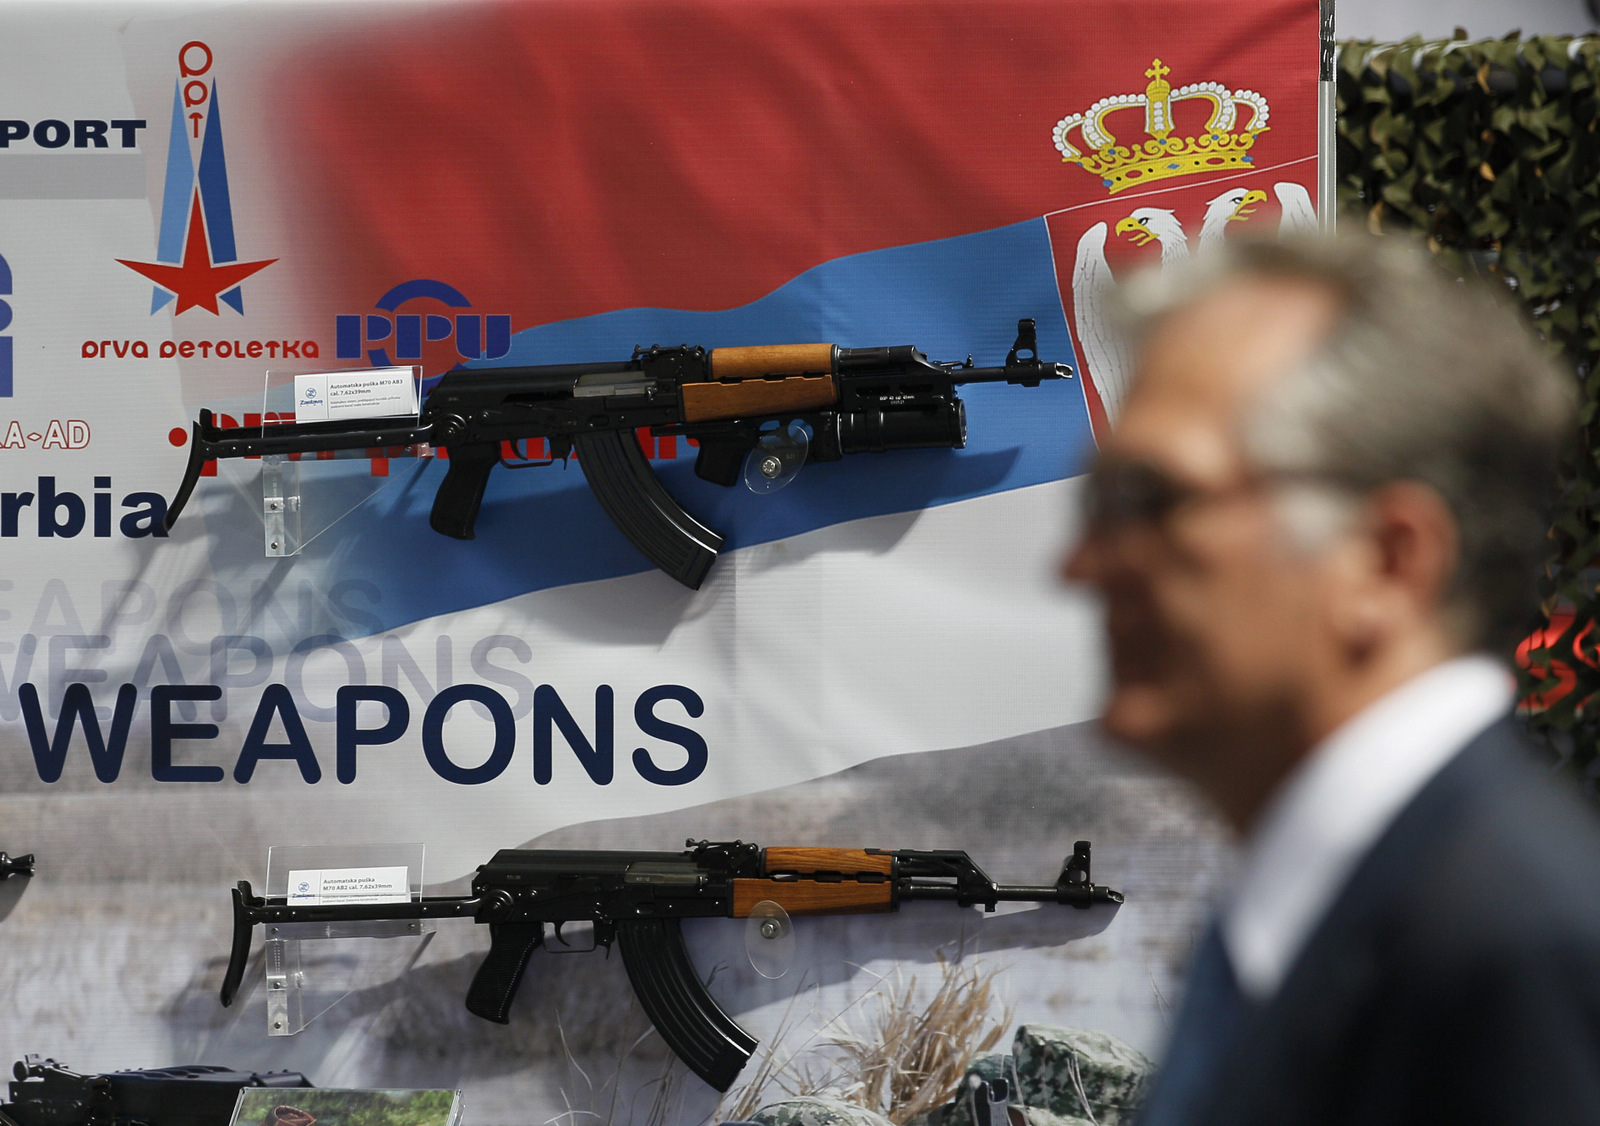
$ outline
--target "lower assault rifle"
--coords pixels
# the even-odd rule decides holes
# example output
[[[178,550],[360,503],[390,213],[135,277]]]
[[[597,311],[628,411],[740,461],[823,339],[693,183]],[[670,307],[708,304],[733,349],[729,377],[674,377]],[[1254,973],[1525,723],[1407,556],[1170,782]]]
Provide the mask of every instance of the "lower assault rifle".
[[[284,899],[256,897],[246,881],[233,890],[233,943],[220,998],[226,1007],[236,996],[248,961],[254,924],[469,917],[490,927],[490,949],[469,987],[465,1006],[478,1017],[505,1024],[531,953],[544,942],[546,924],[552,924],[558,941],[563,923],[591,922],[596,946],[618,945],[627,974],[644,1011],[669,1048],[714,1089],[727,1091],[758,1043],[722,1010],[704,987],[689,958],[679,924],[684,918],[765,918],[773,903],[790,915],[833,915],[896,911],[906,901],[935,900],[993,910],[1000,901],[1054,903],[1086,908],[1095,903],[1121,903],[1122,894],[1090,882],[1090,842],[1078,841],[1054,885],[1003,885],[991,880],[965,852],[785,847],[689,840],[684,852],[502,850],[477,870],[469,897],[426,897],[397,904],[288,906]]]
[[[56,1061],[31,1054],[14,1066],[9,1103],[0,1104],[0,1126],[229,1126],[241,1088],[309,1088],[312,1084],[299,1072],[254,1073],[213,1065],[195,1065],[94,1075],[78,1075]]]
[[[1032,387],[1047,379],[1071,377],[1070,367],[1037,359],[1035,321],[1025,318],[1002,368],[931,361],[913,346],[845,348],[826,343],[705,349],[698,346],[636,348],[630,361],[451,371],[441,378],[414,419],[315,422],[224,428],[204,409],[195,424],[184,478],[163,519],[169,530],[183,509],[208,462],[220,459],[429,444],[443,450],[450,465],[433,503],[429,524],[437,533],[470,540],[490,472],[522,439],[548,438],[554,459],[576,452],[589,486],[607,515],[639,551],[661,570],[697,590],[725,540],[682,509],[657,481],[633,432],[638,429],[697,440],[696,474],[719,485],[734,486],[747,455],[764,447],[755,469],[762,479],[779,478],[790,461],[832,462],[856,452],[920,448],[962,448],[966,441],[965,410],[954,390],[959,384],[1000,381]],[[802,442],[787,436],[809,432]]]

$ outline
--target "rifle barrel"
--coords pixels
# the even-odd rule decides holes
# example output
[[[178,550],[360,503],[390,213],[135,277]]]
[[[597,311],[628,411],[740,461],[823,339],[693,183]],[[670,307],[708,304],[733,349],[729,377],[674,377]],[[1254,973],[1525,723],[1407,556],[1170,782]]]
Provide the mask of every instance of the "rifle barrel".
[[[957,367],[950,370],[951,380],[958,385],[977,383],[1005,382],[1033,386],[1044,380],[1059,378],[1068,379],[1073,377],[1073,369],[1068,365],[1056,363],[1025,363],[1007,367],[971,368]]]
[[[899,900],[953,901],[977,904],[993,901],[1032,902],[1086,905],[1093,902],[1123,903],[1122,894],[1101,885],[1015,885],[995,884],[983,889],[951,883],[929,883],[911,879],[900,882],[897,891]]]

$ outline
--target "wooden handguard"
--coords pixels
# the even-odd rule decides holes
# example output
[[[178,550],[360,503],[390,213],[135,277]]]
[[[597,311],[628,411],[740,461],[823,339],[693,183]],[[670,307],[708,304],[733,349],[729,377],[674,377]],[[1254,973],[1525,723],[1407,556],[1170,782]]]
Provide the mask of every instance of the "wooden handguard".
[[[778,414],[791,411],[804,411],[829,406],[837,401],[837,390],[832,375],[792,376],[780,379],[750,379],[739,382],[695,382],[681,384],[680,397],[684,422],[700,422]]]
[[[796,375],[835,375],[835,346],[831,344],[792,344],[785,345],[714,348],[710,354],[712,379],[718,381],[734,381]]]
[[[802,880],[785,882],[759,879],[734,879],[732,917],[746,919],[757,902],[774,901],[791,915],[824,915],[889,912],[893,907],[891,883],[825,882]]]
[[[888,881],[893,872],[893,856],[885,852],[870,853],[859,849],[803,847],[768,847],[764,852],[763,871],[770,877],[782,875],[787,879],[734,879],[733,917],[748,917],[755,904],[764,900],[779,903],[790,915],[823,915],[886,912],[893,909],[892,886]]]
[[[888,877],[893,872],[893,855],[887,852],[868,852],[864,850],[814,847],[767,847],[764,852],[764,872],[769,875],[777,873],[797,873],[809,875],[821,872],[836,873],[853,880],[862,872]]]
[[[797,344],[785,345],[714,348],[710,354],[711,381],[682,384],[680,391],[684,421],[690,423],[753,417],[819,409],[837,402],[835,376],[837,348],[831,344]]]

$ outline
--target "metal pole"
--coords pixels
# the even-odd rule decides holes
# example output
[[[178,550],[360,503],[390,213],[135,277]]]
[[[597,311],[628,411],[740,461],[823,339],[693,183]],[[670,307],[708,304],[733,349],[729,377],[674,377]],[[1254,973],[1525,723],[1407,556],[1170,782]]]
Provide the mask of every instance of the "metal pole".
[[[1335,231],[1337,210],[1337,179],[1336,46],[1334,38],[1335,18],[1335,0],[1320,0],[1320,62],[1318,96],[1318,192],[1317,207],[1321,228],[1326,234]]]

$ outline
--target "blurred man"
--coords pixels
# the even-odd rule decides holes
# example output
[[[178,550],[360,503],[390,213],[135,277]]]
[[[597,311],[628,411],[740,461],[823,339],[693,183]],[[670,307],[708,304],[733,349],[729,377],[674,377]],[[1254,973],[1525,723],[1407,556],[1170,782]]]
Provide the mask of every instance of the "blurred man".
[[[1514,313],[1485,292],[1445,279],[1421,251],[1366,241],[1246,245],[1129,292],[1138,360],[1135,384],[1086,484],[1085,532],[1063,570],[1104,597],[1113,683],[1104,723],[1110,733],[1198,784],[1244,838],[1242,875],[1199,946],[1169,1052],[1140,1119],[1144,1126],[1333,1123],[1600,1123],[1600,831],[1593,813],[1538,766],[1510,718],[1514,682],[1496,658],[1528,621],[1555,461],[1574,429],[1572,379],[1552,366]]]

